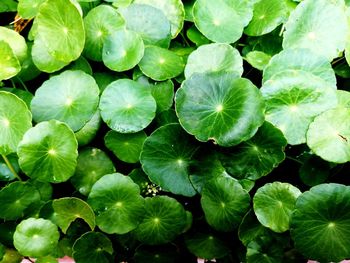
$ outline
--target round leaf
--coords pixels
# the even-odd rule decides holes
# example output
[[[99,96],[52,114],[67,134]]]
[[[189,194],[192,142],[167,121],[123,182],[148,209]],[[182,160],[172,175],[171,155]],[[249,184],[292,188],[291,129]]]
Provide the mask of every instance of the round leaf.
[[[130,134],[126,134],[118,133],[114,131],[109,131],[104,138],[106,147],[110,150],[121,160],[128,163],[137,163],[139,160],[140,153],[144,142],[147,137],[146,133],[143,131],[136,133]]]
[[[47,0],[42,4],[36,17],[37,29],[35,38],[37,38],[39,34],[41,39],[44,42],[49,54],[58,60],[63,62],[68,63],[78,58],[83,50],[85,42],[85,36],[83,20],[76,6],[69,0]]]
[[[205,233],[198,232],[193,234],[186,236],[185,241],[186,246],[190,252],[197,256],[201,258],[208,259],[221,258],[227,255],[230,251],[228,245],[223,241],[214,235]]]
[[[16,228],[14,235],[14,245],[17,250],[24,256],[37,257],[41,257],[49,255],[56,247],[58,243],[59,237],[59,233],[56,225],[54,225],[51,221],[43,219],[28,218],[28,219],[22,221]]]
[[[142,168],[149,177],[152,182],[160,186],[162,190],[169,191],[175,194],[180,194],[186,196],[194,196],[196,193],[189,179],[189,166],[192,157],[198,148],[193,142],[192,138],[184,132],[180,125],[176,124],[168,124],[170,125],[163,126],[154,131],[144,142],[140,157]]]
[[[316,155],[327,161],[337,163],[344,163],[350,161],[350,128],[349,124],[350,118],[350,108],[345,108],[339,107],[339,108],[327,111],[316,117],[310,125],[307,134],[307,144]]]
[[[120,79],[108,85],[101,95],[100,104],[101,115],[103,119],[111,129],[121,133],[131,133],[140,131],[149,125],[155,116],[156,107],[156,103],[151,94],[151,91],[142,85],[134,81],[127,79]]]
[[[24,101],[20,99],[15,95],[8,92],[0,91],[0,151],[0,155],[7,155],[10,153],[17,151],[17,147],[24,134],[28,129],[32,127],[32,116],[27,106]]]
[[[136,32],[142,37],[143,41],[146,45],[154,45],[161,46],[166,48],[169,46],[171,35],[171,27],[170,23],[162,11],[155,7],[149,5],[141,4],[131,4],[125,8],[121,8],[118,10],[122,15],[126,22],[126,28]],[[159,2],[162,6],[165,1]]]
[[[184,73],[186,78],[188,78],[194,73],[202,73],[214,71],[221,71],[234,72],[236,75],[241,76],[243,72],[243,62],[238,50],[227,44],[221,43],[213,43],[211,44],[203,45],[189,55],[185,69]]]
[[[264,84],[261,90],[266,103],[266,120],[272,123],[282,131],[289,144],[296,145],[306,142],[306,133],[309,125],[312,121],[314,117],[326,110],[330,109],[336,106],[337,102],[336,92],[328,83],[312,74],[305,71],[299,71],[289,70],[278,74]]]
[[[98,103],[99,89],[93,77],[81,71],[72,71],[68,70],[56,76],[52,77],[43,83],[35,93],[35,95],[31,103],[31,107],[33,115],[33,119],[37,122],[46,121],[54,119],[67,123],[71,127],[73,131],[76,131],[83,127],[92,117],[97,109]]]
[[[110,234],[114,233],[119,234],[125,234],[136,228],[141,219],[141,216],[144,212],[144,201],[140,194],[140,190],[137,184],[134,183],[130,178],[118,173],[106,175],[99,179],[93,186],[88,198],[88,202],[97,213],[96,222],[100,229],[105,232]]]
[[[175,53],[169,50],[155,46],[147,46],[145,49],[144,55],[139,64],[141,71],[147,76],[157,81],[162,81],[173,78],[179,75],[183,72],[184,68],[184,62],[182,58]]]
[[[263,75],[263,82],[274,78],[274,76],[287,70],[297,70],[306,71],[324,80],[332,87],[336,88],[336,79],[334,71],[331,65],[328,60],[324,57],[320,55],[316,54],[311,50],[307,49],[295,48],[297,49],[288,49],[284,50],[272,57],[272,58],[267,66],[264,70]]]
[[[260,0],[255,3],[253,13],[253,17],[249,24],[244,31],[246,35],[253,36],[258,36],[269,33],[282,23],[287,17],[287,7],[285,1],[275,0]]]
[[[238,40],[242,35],[244,27],[249,23],[253,15],[253,1],[229,0],[218,0],[214,1],[210,0],[197,0],[193,7],[193,15],[195,24],[201,33],[211,40],[215,42],[232,43]]]
[[[88,262],[93,263],[112,263],[112,258],[113,248],[112,243],[107,236],[99,232],[90,232],[83,234],[80,238],[75,241],[73,248],[73,257],[76,263],[84,263]]]
[[[337,262],[350,257],[350,241],[348,237],[350,234],[350,206],[349,202],[350,196],[350,190],[349,186],[337,184],[322,184],[312,188],[308,191],[304,193],[298,198],[295,209],[292,215],[291,222],[291,233],[295,246],[305,257],[323,262]]]
[[[71,182],[80,193],[84,195],[88,195],[92,187],[96,181],[106,174],[110,173],[115,172],[115,169],[113,163],[107,155],[107,154],[99,149],[95,148],[85,148],[79,152],[79,155],[77,160],[77,164],[74,176],[71,178]]]
[[[0,80],[4,80],[9,79],[15,76],[21,71],[21,67],[19,62],[9,44],[4,41],[0,40]]]
[[[256,134],[249,140],[242,143],[236,147],[224,150],[221,159],[223,165],[230,174],[236,178],[240,179],[244,178],[252,180],[256,180],[263,176],[267,175],[285,159],[284,148],[288,144],[281,131],[266,121],[258,130]]]
[[[172,241],[176,236],[180,234],[186,225],[186,213],[182,205],[175,199],[165,196],[158,196],[154,197],[145,199],[145,208],[144,215],[141,222],[135,230],[134,233],[137,239],[146,244],[154,245],[166,243]]]
[[[55,215],[55,222],[61,229],[64,234],[66,233],[68,229],[72,222],[79,218],[83,219],[89,226],[93,230],[95,226],[95,215],[93,211],[89,205],[81,199],[73,197],[68,197],[64,198],[53,200],[52,205]]]
[[[131,69],[137,65],[143,57],[144,53],[144,45],[141,36],[137,33],[133,31],[129,30],[121,29],[122,30],[115,31],[111,34],[107,36],[105,40],[103,45],[103,49],[102,58],[105,65],[110,69],[118,72],[125,71]]]
[[[185,11],[184,8],[183,4],[181,0],[135,0],[134,3],[140,4],[144,4],[149,5],[161,10],[169,21],[171,22],[171,34],[172,38],[175,38],[181,30],[183,26],[184,22]]]
[[[125,22],[124,20],[114,7],[106,5],[100,5],[90,10],[84,19],[84,25],[86,37],[86,41],[84,49],[84,55],[88,58],[95,61],[102,61],[102,54],[103,44],[107,37],[109,35],[124,26]]]
[[[286,30],[284,34],[283,43],[283,49],[294,48],[307,48],[318,54],[326,57],[329,61],[338,56],[339,52],[344,51],[347,35],[343,33],[348,31],[347,19],[344,7],[340,4],[327,0],[320,0],[316,2],[312,0],[306,0],[301,2],[291,14],[288,21],[285,25]]]
[[[52,120],[47,122],[42,122],[27,131],[18,147],[19,164],[23,172],[30,177],[39,181],[57,183],[67,181],[74,173],[77,162],[76,160],[78,155],[77,148],[77,142],[71,129],[65,124],[55,120]]]
[[[224,176],[220,176],[207,182],[201,193],[201,205],[205,215],[206,220],[210,226],[219,231],[231,231],[237,228],[243,217],[247,212],[250,206],[250,198],[248,193],[243,188],[238,181],[232,178]]]
[[[180,89],[178,89],[175,97],[176,109],[182,127],[189,133],[195,135],[198,140],[203,141],[213,140],[216,143],[222,146],[232,146],[250,138],[255,134],[259,126],[261,126],[264,120],[264,104],[260,92],[248,79],[238,78],[232,73],[217,72],[215,73],[195,74],[183,82]]]
[[[296,200],[301,193],[299,189],[288,183],[275,182],[266,184],[258,189],[253,199],[253,203],[254,211],[260,223],[264,226],[269,228],[275,232],[281,233],[286,231],[289,229],[290,217],[295,207]]]
[[[40,195],[36,188],[31,184],[23,182],[17,182],[12,183],[1,189],[0,194],[0,218],[7,220],[14,220],[23,217],[26,209],[31,205],[36,202],[40,200]]]

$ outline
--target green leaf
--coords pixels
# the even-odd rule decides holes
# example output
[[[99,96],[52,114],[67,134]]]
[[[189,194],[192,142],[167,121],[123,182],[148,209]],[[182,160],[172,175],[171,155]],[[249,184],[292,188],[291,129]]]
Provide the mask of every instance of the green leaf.
[[[261,91],[266,103],[266,120],[272,123],[282,131],[289,144],[296,145],[306,142],[306,133],[308,128],[314,117],[327,110],[335,107],[337,103],[336,93],[332,86],[320,78],[306,71],[294,70],[287,70],[276,75],[268,81],[266,81],[261,89]]]
[[[202,45],[209,44],[210,42],[210,40],[209,40],[201,33],[199,31],[195,26],[196,25],[192,25],[186,32],[186,35],[188,39],[192,42],[196,44],[196,46],[200,46]]]
[[[150,198],[149,197],[145,199],[145,209],[144,214],[140,223],[134,232],[137,239],[146,244],[154,245],[166,243],[172,241],[176,236],[180,234],[186,225],[186,213],[182,205],[175,199],[171,198],[167,196],[158,196]]]
[[[86,37],[86,41],[84,49],[84,55],[88,58],[95,61],[102,61],[102,54],[103,44],[107,37],[112,33],[124,27],[125,25],[125,21],[117,11],[117,10],[110,6],[106,5],[100,5],[90,10],[88,14],[84,18],[84,25]]]
[[[31,108],[33,115],[33,119],[37,122],[47,121],[53,119],[55,119],[66,123],[74,131],[81,129],[92,117],[96,111],[98,104],[99,89],[93,77],[81,71],[75,71],[67,70],[56,76],[51,77],[50,79],[46,81],[36,90],[35,95],[31,103]]]
[[[56,225],[54,225],[51,221],[43,219],[28,218],[28,219],[22,221],[16,228],[14,235],[14,245],[17,250],[24,256],[37,257],[41,257],[49,255],[55,248],[58,243],[59,237],[60,236]]]
[[[107,36],[105,40],[103,45],[102,58],[105,65],[110,69],[119,72],[125,71],[133,68],[139,63],[142,58],[144,54],[144,46],[143,41],[140,35],[134,31],[122,29],[121,30],[115,31],[111,34]]]
[[[158,81],[162,81],[176,77],[182,73],[185,65],[183,59],[175,53],[169,50],[155,46],[147,46],[145,49],[144,55],[139,64],[141,71],[147,76],[154,80]]]
[[[99,228],[103,231],[110,234],[114,233],[119,234],[125,234],[136,228],[142,219],[141,217],[144,212],[144,201],[140,194],[140,190],[137,184],[134,183],[130,178],[118,173],[106,175],[99,179],[93,186],[88,198],[88,202],[92,207],[96,213],[96,222]]]
[[[113,248],[112,243],[109,238],[105,235],[99,232],[90,232],[83,234],[80,238],[75,241],[73,248],[73,257],[76,263],[84,263],[88,262],[93,263],[112,263],[112,258]]]
[[[14,0],[3,0],[0,4],[0,13],[7,12],[15,12],[17,9],[17,2]]]
[[[284,148],[288,144],[281,131],[266,121],[258,130],[256,134],[251,139],[244,142],[233,148],[222,149],[221,160],[222,164],[231,175],[236,178],[241,179],[246,178],[244,179],[256,180],[267,175],[285,159]]]
[[[134,3],[139,4],[144,4],[149,5],[161,10],[169,21],[171,22],[171,37],[174,38],[176,37],[183,27],[184,22],[185,12],[183,4],[181,0],[134,0]]]
[[[245,58],[250,65],[255,68],[259,70],[264,70],[268,64],[271,59],[271,56],[263,52],[259,51],[252,51],[248,53],[247,53]]]
[[[32,116],[26,105],[24,101],[20,99],[15,95],[8,92],[0,91],[0,106],[1,104],[0,113],[0,155],[7,155],[10,153],[17,151],[17,147],[20,141],[27,130],[32,127]]]
[[[32,184],[23,182],[17,182],[19,181],[8,184],[5,188],[4,186],[0,191],[0,218],[7,220],[15,220],[23,217],[26,210],[31,205],[36,202],[40,200],[40,195],[36,188]]]
[[[153,85],[151,85],[151,93],[155,100],[156,100],[157,106],[157,113],[170,109],[173,104],[174,94],[174,85],[172,81],[170,80],[166,80],[168,81],[161,82],[157,82]]]
[[[67,63],[77,59],[81,54],[83,50],[85,42],[85,36],[83,19],[76,6],[69,0],[46,0],[40,7],[39,11],[36,17],[36,21],[37,27],[35,39],[39,37],[44,42],[49,54],[55,59]]]
[[[330,170],[331,168],[329,163],[323,160],[317,156],[313,155],[310,154],[306,159],[301,166],[299,170],[299,176],[303,183],[309,186],[315,186],[319,184],[323,183],[326,181],[330,174]]]
[[[314,187],[300,196],[297,201],[296,206],[291,219],[291,235],[294,241],[295,246],[305,257],[324,262],[337,262],[350,257],[350,241],[348,237],[350,234],[350,209],[349,204],[350,194],[350,190],[349,186],[331,183],[333,184],[322,184]]]
[[[189,251],[198,257],[206,259],[212,259],[217,258],[215,259],[221,258],[227,255],[230,251],[228,246],[225,242],[215,235],[213,234],[197,232],[198,233],[193,233],[185,237],[185,244]]]
[[[97,148],[85,148],[80,151],[77,161],[77,164],[74,176],[71,178],[71,182],[80,193],[87,196],[90,192],[92,187],[102,176],[115,172],[114,164],[113,163],[106,153]]]
[[[289,229],[290,219],[291,214],[295,207],[296,200],[301,193],[299,189],[288,183],[274,182],[266,184],[258,189],[253,199],[253,205],[254,211],[260,223],[264,226],[269,228],[275,232],[281,233],[286,231]]]
[[[39,263],[57,263],[59,262],[58,259],[54,258],[56,257],[50,256],[46,256],[48,257],[43,257],[39,258],[34,262]]]
[[[306,71],[322,79],[328,83],[332,87],[336,88],[336,77],[331,65],[327,59],[321,55],[315,54],[313,50],[298,48],[293,49],[288,49],[284,50],[272,57],[269,63],[263,72],[263,83],[270,79],[272,79],[278,74],[283,72],[287,70],[297,70]]]
[[[135,163],[139,162],[139,158],[142,147],[144,142],[147,137],[146,133],[144,131],[136,132],[138,133],[126,134],[118,133],[114,131],[109,131],[104,138],[106,147],[110,150],[121,160],[128,163]]]
[[[121,79],[111,83],[102,93],[99,106],[101,111],[102,118],[111,129],[121,133],[132,133],[140,131],[149,125],[155,116],[156,108],[156,103],[151,94],[151,90],[137,82],[127,79]]]
[[[238,50],[227,44],[221,43],[213,43],[211,44],[203,45],[189,55],[185,69],[184,73],[186,78],[189,78],[192,74],[197,73],[214,72],[221,71],[232,72],[238,76],[241,76],[243,72],[243,63],[242,59]]]
[[[250,204],[250,199],[249,195],[242,187],[239,182],[234,179],[227,176],[220,176],[207,182],[204,187],[201,193],[201,205],[205,215],[206,220],[210,226],[219,231],[223,231],[227,232],[236,229],[249,208]]]
[[[341,107],[350,108],[350,93],[349,91],[341,90],[337,90],[336,93],[337,93],[338,103],[338,107]]]
[[[256,240],[259,236],[268,236],[269,234],[269,229],[264,227],[258,220],[253,210],[250,210],[244,217],[241,222],[238,231],[238,236],[241,242],[246,246],[252,241]]]
[[[170,23],[163,12],[156,7],[148,5],[142,4],[137,4],[135,0],[134,3],[124,8],[120,8],[118,11],[122,14],[126,22],[126,28],[133,31],[137,32],[142,38],[145,45],[154,45],[163,47],[167,48],[169,45],[171,37],[171,27]],[[163,1],[159,3],[162,5],[167,1]]]
[[[77,162],[76,160],[78,155],[77,148],[77,143],[73,131],[65,124],[56,120],[52,120],[47,122],[42,122],[27,131],[24,136],[18,147],[19,164],[23,172],[30,177],[39,181],[57,183],[67,181],[74,173]]]
[[[79,218],[83,219],[89,226],[93,231],[95,227],[95,215],[91,207],[87,203],[82,200],[78,198],[72,197],[66,197],[62,198],[53,200],[52,205],[55,215],[55,222],[61,229],[64,234],[66,234],[67,230],[73,221]]]
[[[21,67],[19,62],[9,44],[2,40],[0,40],[0,80],[4,80],[9,79],[15,76],[21,71]]]
[[[214,73],[195,74],[181,84],[181,88],[177,90],[175,98],[176,106],[176,111],[182,126],[187,132],[194,135],[199,140],[204,142],[210,140],[222,146],[232,146],[250,138],[255,134],[259,126],[261,126],[264,120],[264,104],[259,90],[248,79],[238,78],[235,74],[222,72],[216,72]]]
[[[196,193],[189,179],[189,167],[192,157],[198,148],[191,137],[184,132],[179,124],[168,124],[170,125],[163,126],[154,131],[144,142],[140,157],[142,168],[149,177],[152,182],[160,186],[163,190],[186,196],[194,196]]]
[[[193,7],[193,14],[194,22],[199,31],[209,39],[215,42],[228,43],[236,42],[242,35],[244,27],[249,23],[253,15],[253,1],[227,0],[218,0],[214,1],[208,0],[197,0]]]
[[[347,34],[343,32],[348,32],[347,19],[344,6],[335,1],[321,0],[316,2],[312,0],[303,0],[291,14],[285,26],[286,30],[284,33],[283,46],[284,49],[291,48],[307,48],[318,54],[326,57],[329,61],[338,56],[339,52],[344,51],[347,35]]]
[[[101,125],[102,121],[102,120],[99,109],[98,108],[92,117],[79,131],[75,132],[75,136],[78,142],[79,146],[79,147],[84,146],[90,143],[95,137]]]
[[[38,34],[35,39],[34,44],[32,48],[32,58],[35,65],[38,69],[44,72],[51,73],[59,70],[69,64],[69,62],[64,62],[59,60],[55,58],[50,54],[48,49],[45,44],[45,39],[39,36]]]
[[[252,19],[247,27],[245,28],[244,33],[250,36],[258,36],[269,33],[286,20],[287,16],[287,10],[286,1],[274,0],[259,0],[254,5],[253,15]]]
[[[344,108],[340,107],[335,109],[327,111],[317,116],[310,125],[307,134],[307,144],[314,153],[327,161],[337,163],[345,163],[350,161],[350,128],[348,124],[350,117],[350,108]]]
[[[133,258],[135,262],[140,263],[150,263],[148,262],[157,263],[174,263],[178,262],[179,258],[179,252],[178,252],[176,247],[172,244],[165,244],[167,245],[157,246],[148,246],[144,245],[137,248]]]
[[[254,240],[249,243],[247,247],[246,260],[247,263],[278,263],[283,262],[283,255],[284,253],[282,245],[272,236],[261,236]]]
[[[39,10],[40,6],[46,0],[19,0],[18,3],[18,13],[22,18],[26,19],[30,19],[36,16]]]
[[[19,62],[22,62],[27,56],[27,45],[24,37],[17,32],[11,29],[9,29],[5,27],[0,27],[0,41],[3,41],[7,43],[11,48],[14,54],[17,58]]]
[[[10,92],[15,95],[19,98],[24,101],[28,108],[30,107],[30,103],[34,96],[33,95],[33,94],[28,91],[16,88],[4,88],[1,90]]]

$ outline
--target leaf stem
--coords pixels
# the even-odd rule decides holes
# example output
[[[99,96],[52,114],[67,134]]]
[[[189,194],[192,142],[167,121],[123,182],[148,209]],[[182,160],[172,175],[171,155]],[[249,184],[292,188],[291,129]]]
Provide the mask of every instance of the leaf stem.
[[[11,171],[16,178],[20,181],[22,181],[21,177],[19,176],[10,162],[6,156],[2,154],[3,155],[1,155],[10,171]]]
[[[25,90],[28,92],[28,89],[24,82],[23,82],[21,78],[17,77],[16,77],[19,81]]]
[[[286,156],[286,158],[296,162],[300,164],[303,164],[303,162],[295,158],[288,156]]]

